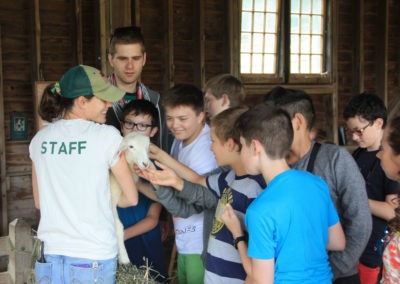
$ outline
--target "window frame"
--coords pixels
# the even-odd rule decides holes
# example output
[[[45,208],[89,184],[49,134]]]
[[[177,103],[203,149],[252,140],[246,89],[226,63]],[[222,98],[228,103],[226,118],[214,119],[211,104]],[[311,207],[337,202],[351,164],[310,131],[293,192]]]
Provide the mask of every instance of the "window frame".
[[[236,57],[237,66],[236,73],[245,84],[331,84],[332,80],[333,40],[333,27],[332,0],[325,0],[324,29],[324,63],[326,72],[321,74],[294,74],[290,73],[290,0],[281,0],[279,6],[278,34],[277,49],[277,61],[276,72],[273,74],[250,74],[240,73],[240,56],[241,20],[242,0],[235,0],[238,2],[234,6],[238,7],[237,15],[238,23],[234,24],[231,33],[240,35],[236,37],[231,37],[238,42],[232,42],[232,46],[237,46],[237,49],[233,48],[233,57]]]

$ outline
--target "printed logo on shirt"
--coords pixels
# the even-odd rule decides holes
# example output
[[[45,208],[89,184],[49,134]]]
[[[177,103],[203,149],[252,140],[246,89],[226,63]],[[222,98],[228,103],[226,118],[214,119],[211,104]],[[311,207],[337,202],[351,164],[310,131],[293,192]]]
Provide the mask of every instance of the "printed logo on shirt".
[[[175,229],[175,234],[178,235],[189,233],[196,232],[196,226],[189,225],[182,229]]]
[[[73,141],[67,142],[47,141],[43,141],[41,145],[41,154],[60,155],[64,155],[81,154],[86,148],[87,141]]]
[[[221,230],[224,225],[224,223],[220,220],[219,215],[220,217],[223,213],[225,209],[226,204],[231,203],[233,203],[233,197],[232,190],[230,187],[226,187],[223,191],[220,199],[217,206],[215,216],[211,233],[211,237],[217,233]]]

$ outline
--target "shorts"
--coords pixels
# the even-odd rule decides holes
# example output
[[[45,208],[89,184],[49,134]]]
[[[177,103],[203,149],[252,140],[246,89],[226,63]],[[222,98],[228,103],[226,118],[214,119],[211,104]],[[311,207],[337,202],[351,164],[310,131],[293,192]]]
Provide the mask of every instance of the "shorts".
[[[62,283],[105,283],[103,284],[115,283],[117,260],[116,258],[105,260],[96,260],[58,255],[45,255],[45,263],[35,262],[35,283],[43,284]]]
[[[179,284],[204,284],[204,268],[202,260],[200,254],[178,254],[177,264],[178,276],[178,280]]]

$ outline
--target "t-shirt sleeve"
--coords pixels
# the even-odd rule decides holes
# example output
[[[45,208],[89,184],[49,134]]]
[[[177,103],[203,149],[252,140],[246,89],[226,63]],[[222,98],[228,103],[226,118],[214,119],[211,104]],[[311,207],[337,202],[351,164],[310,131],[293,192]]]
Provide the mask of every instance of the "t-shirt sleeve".
[[[111,167],[112,167],[119,161],[120,157],[119,147],[123,139],[119,132],[113,127],[109,127],[109,130],[108,130],[106,135],[109,136],[104,140],[109,142],[108,143],[108,152],[107,150],[108,156],[107,154],[108,159],[108,163],[111,169]]]
[[[248,229],[249,234],[248,257],[266,260],[275,258],[276,242],[276,232],[275,225],[273,219],[268,216],[263,216],[252,211],[248,211],[245,216],[245,222]]]

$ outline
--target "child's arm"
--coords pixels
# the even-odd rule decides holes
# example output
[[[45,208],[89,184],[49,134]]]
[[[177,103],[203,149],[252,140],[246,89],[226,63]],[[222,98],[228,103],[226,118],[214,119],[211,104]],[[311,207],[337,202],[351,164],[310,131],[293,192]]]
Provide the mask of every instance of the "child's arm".
[[[220,218],[231,233],[232,233],[233,239],[237,238],[244,235],[240,222],[233,209],[230,204],[226,204],[224,213],[221,214]],[[251,260],[247,254],[247,244],[244,240],[237,243],[238,251],[245,271],[249,278],[251,276]]]
[[[122,193],[120,197],[118,202],[118,206],[121,207],[135,206],[138,202],[138,194],[136,186],[134,182],[133,175],[131,171],[124,155],[122,155],[118,161],[111,169],[111,170],[115,177],[122,190]]]
[[[159,220],[159,216],[162,208],[161,204],[157,203],[152,203],[154,204],[151,204],[148,210],[146,217],[135,224],[129,227],[124,230],[124,240],[126,240],[145,233],[150,231],[157,226]]]
[[[251,259],[252,274],[250,277],[252,281],[250,282],[254,284],[260,283],[265,284],[272,284],[274,281],[274,259],[267,259],[269,260],[261,259],[253,259],[255,258]]]
[[[383,219],[387,221],[388,221],[395,217],[395,215],[394,208],[392,200],[397,198],[397,194],[389,194],[385,196],[385,201],[380,201],[369,199],[368,200],[372,215]]]
[[[185,165],[176,160],[171,156],[167,153],[152,143],[150,146],[150,151],[149,156],[154,159],[171,169],[175,172],[181,177],[186,180],[194,183],[198,183],[204,186],[206,186],[204,182],[204,178],[200,175],[195,172]],[[158,166],[162,167],[157,163]]]
[[[340,222],[338,222],[334,225],[329,227],[328,238],[327,250],[332,251],[341,251],[345,249],[346,243],[346,239]]]

